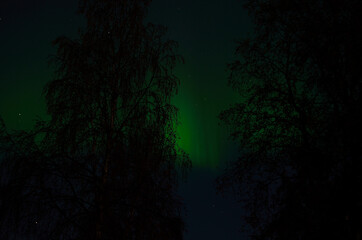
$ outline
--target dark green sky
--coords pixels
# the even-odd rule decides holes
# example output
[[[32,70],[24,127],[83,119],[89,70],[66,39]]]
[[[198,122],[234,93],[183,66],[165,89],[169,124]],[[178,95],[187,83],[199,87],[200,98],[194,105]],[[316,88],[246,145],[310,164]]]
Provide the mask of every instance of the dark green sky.
[[[178,41],[180,45],[180,51],[185,58],[186,64],[179,67],[177,73],[182,82],[179,94],[175,99],[175,103],[180,109],[181,125],[179,129],[181,140],[180,144],[190,153],[194,166],[217,167],[222,160],[230,150],[229,144],[226,140],[227,136],[224,129],[218,126],[217,114],[238,98],[227,85],[227,79],[226,64],[232,60],[235,47],[234,40],[245,35],[250,27],[247,16],[242,8],[242,2],[238,0],[215,0],[211,1],[173,0],[169,1],[159,0],[153,2],[150,12],[150,18],[152,22],[168,26],[170,37]]]
[[[236,45],[234,41],[239,38],[245,37],[250,29],[250,22],[242,7],[242,0],[211,0],[207,1],[185,0],[154,0],[149,11],[149,20],[154,23],[166,25],[169,31],[168,37],[179,42],[179,52],[184,56],[186,63],[177,67],[176,74],[181,80],[180,92],[173,100],[180,110],[181,125],[178,130],[180,137],[179,143],[190,155],[194,167],[188,182],[181,186],[181,193],[185,200],[188,213],[186,220],[189,229],[185,239],[238,239],[240,209],[231,199],[224,199],[216,195],[213,186],[213,182],[226,160],[236,158],[236,147],[227,138],[227,131],[218,125],[217,114],[231,104],[237,101],[237,96],[227,85],[226,64],[232,61]],[[10,129],[30,129],[36,117],[46,118],[44,100],[41,94],[44,84],[51,79],[53,73],[47,63],[48,56],[55,51],[50,42],[60,35],[75,37],[83,19],[75,14],[78,1],[72,0],[1,0],[0,5],[0,114]]]
[[[75,14],[76,4],[71,4],[72,1],[52,1],[30,0],[26,1],[14,0],[5,1],[0,3],[0,49],[1,57],[0,62],[1,66],[0,71],[0,113],[9,128],[20,129],[27,129],[32,126],[36,117],[45,117],[45,109],[44,100],[41,96],[42,89],[45,83],[52,78],[52,70],[48,67],[47,60],[49,55],[55,52],[50,42],[60,35],[75,36],[81,19]]]
[[[220,111],[236,100],[236,96],[227,85],[226,74],[226,64],[232,60],[235,45],[234,40],[245,35],[248,29],[248,19],[242,8],[241,1],[235,0],[214,1],[169,0],[156,0],[152,3],[149,13],[149,19],[154,23],[165,25],[169,28],[169,37],[179,42],[180,52],[186,60],[186,64],[177,67],[176,74],[181,80],[179,95],[175,97],[174,102],[180,109],[180,119],[182,124],[179,128],[180,138],[180,144],[191,156],[195,167],[217,167],[222,159],[229,150],[224,129],[220,128],[216,117]],[[76,36],[78,28],[81,24],[81,18],[75,14],[76,6],[76,1],[15,0],[2,2],[0,10],[0,51],[2,55],[0,74],[1,87],[0,92],[0,112],[9,128],[22,129],[31,127],[36,117],[45,118],[45,107],[41,93],[43,85],[52,78],[52,71],[47,64],[47,57],[55,51],[50,42],[60,35]]]

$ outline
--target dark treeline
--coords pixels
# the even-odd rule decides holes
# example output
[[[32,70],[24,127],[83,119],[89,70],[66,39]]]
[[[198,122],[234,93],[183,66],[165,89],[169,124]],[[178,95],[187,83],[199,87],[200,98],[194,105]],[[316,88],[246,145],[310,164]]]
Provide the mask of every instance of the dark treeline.
[[[345,1],[325,0],[249,0],[244,4],[255,24],[253,36],[239,42],[236,52],[240,59],[229,65],[231,86],[241,94],[241,101],[220,114],[220,119],[230,127],[233,138],[240,143],[240,159],[233,162],[218,180],[219,190],[224,191],[231,187],[247,211],[243,218],[252,239],[362,239],[362,170],[361,153],[362,119],[361,114],[362,100],[361,96],[362,42],[362,1],[356,0]]]
[[[180,173],[185,173],[191,166],[189,158],[176,144],[177,109],[170,102],[180,83],[173,73],[175,65],[184,60],[176,53],[177,43],[165,39],[166,28],[144,21],[151,0],[79,0],[79,13],[86,18],[86,28],[79,31],[79,39],[60,37],[53,42],[58,52],[50,59],[56,70],[55,78],[43,88],[50,120],[39,120],[31,131],[9,131],[0,120],[0,239],[60,239],[89,240],[126,239],[143,240],[182,239],[185,228],[181,217],[182,203],[176,193]],[[245,0],[245,6],[256,25],[252,37],[239,41],[236,51],[239,60],[229,64],[230,84],[240,95],[240,102],[220,114],[221,121],[230,128],[231,136],[240,144],[240,158],[230,164],[218,181],[218,191],[232,190],[246,210],[243,220],[250,238],[256,240],[279,239],[328,239],[359,240],[362,236],[362,140],[361,88],[362,50],[362,1],[310,0]]]
[[[144,23],[149,0],[80,0],[79,11],[87,21],[86,28],[81,30],[78,39],[59,37],[53,42],[58,51],[50,60],[57,70],[54,79],[43,88],[50,121],[38,121],[33,130],[29,131],[8,132],[1,120],[0,137],[0,239],[98,239],[182,239],[185,224],[181,218],[182,204],[176,193],[179,174],[191,167],[187,156],[176,144],[177,109],[169,103],[171,98],[176,92],[179,82],[173,73],[173,68],[182,58],[175,53],[177,45],[174,41],[165,40],[165,27]]]

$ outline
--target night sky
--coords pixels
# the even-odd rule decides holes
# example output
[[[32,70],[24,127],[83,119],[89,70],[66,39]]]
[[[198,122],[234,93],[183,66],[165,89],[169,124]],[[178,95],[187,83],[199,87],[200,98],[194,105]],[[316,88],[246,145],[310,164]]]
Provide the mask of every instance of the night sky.
[[[234,59],[235,40],[247,36],[251,28],[247,14],[242,8],[242,0],[212,0],[206,1],[184,0],[154,0],[149,10],[149,21],[167,26],[169,38],[179,42],[179,52],[185,59],[186,64],[176,67],[176,74],[181,80],[179,94],[173,99],[174,103],[180,110],[179,143],[190,156],[193,164],[193,168],[186,183],[181,183],[180,192],[185,202],[187,210],[186,222],[188,231],[184,239],[239,239],[243,236],[239,233],[241,209],[230,196],[221,197],[215,194],[214,180],[221,172],[226,161],[237,158],[236,146],[227,139],[227,130],[220,125],[217,116],[220,111],[237,101],[238,97],[227,84],[226,64]],[[48,57],[55,51],[50,42],[61,35],[73,38],[77,36],[78,28],[83,24],[81,16],[76,15],[77,1],[66,0],[2,0],[0,4],[0,65],[0,114],[4,119],[9,129],[30,129],[36,118],[47,119],[44,99],[41,95],[44,84],[53,78],[53,70],[48,65]]]

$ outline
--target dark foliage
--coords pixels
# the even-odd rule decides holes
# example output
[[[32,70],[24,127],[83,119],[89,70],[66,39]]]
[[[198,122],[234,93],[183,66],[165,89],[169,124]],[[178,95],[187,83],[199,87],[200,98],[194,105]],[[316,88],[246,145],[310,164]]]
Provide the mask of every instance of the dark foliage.
[[[31,132],[8,133],[2,124],[0,137],[1,157],[0,239],[183,239],[184,226],[180,213],[182,205],[176,194],[179,173],[190,168],[190,162],[186,154],[177,146],[176,139],[177,109],[169,103],[171,98],[176,92],[179,83],[172,71],[176,63],[183,58],[175,54],[176,42],[164,40],[165,27],[143,23],[149,1],[143,0],[82,0],[80,4],[80,13],[86,17],[88,27],[80,32],[80,38],[74,40],[64,37],[57,38],[54,43],[58,51],[51,61],[57,68],[57,75],[44,89],[48,112],[51,117],[50,121],[39,121]]]
[[[241,94],[241,102],[221,113],[220,118],[231,129],[232,137],[240,143],[240,158],[231,164],[223,176],[218,179],[219,189],[223,191],[232,186],[247,210],[244,220],[252,228],[251,239],[360,239],[362,224],[361,134],[362,106],[361,90],[362,48],[362,32],[361,1],[310,1],[259,0],[247,1],[245,5],[254,21],[255,29],[253,37],[240,41],[236,52],[240,59],[229,65],[231,86]]]

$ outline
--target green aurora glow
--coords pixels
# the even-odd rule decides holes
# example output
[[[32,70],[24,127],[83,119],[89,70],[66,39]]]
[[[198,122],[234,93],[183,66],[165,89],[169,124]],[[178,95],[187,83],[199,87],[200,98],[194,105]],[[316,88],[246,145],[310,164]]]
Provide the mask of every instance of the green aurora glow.
[[[177,41],[180,47],[178,52],[185,57],[186,64],[178,66],[175,71],[181,82],[178,95],[174,97],[173,102],[179,109],[178,143],[190,156],[194,167],[216,169],[235,149],[227,139],[227,130],[219,126],[218,113],[236,101],[238,97],[227,85],[227,79],[226,64],[232,60],[235,45],[234,40],[240,37],[240,29],[248,29],[245,14],[238,14],[241,8],[241,3],[231,1],[221,4],[215,3],[207,5],[200,2],[186,1],[169,1],[155,0],[151,5],[149,21],[159,24],[167,25],[169,31],[168,37]],[[8,8],[6,12],[0,12],[0,29],[2,37],[0,41],[0,52],[6,57],[0,58],[0,114],[10,129],[30,129],[37,117],[46,118],[44,99],[41,95],[44,84],[52,78],[53,74],[47,63],[48,58],[55,50],[51,45],[51,41],[62,34],[72,38],[77,36],[78,27],[82,21],[75,13],[76,1],[70,2],[55,1],[51,3],[43,3],[37,7],[25,5],[21,7],[14,5]],[[199,11],[204,11],[202,20],[198,16]],[[34,11],[27,11],[30,6]]]
[[[230,149],[230,142],[226,140],[228,134],[225,128],[219,126],[219,121],[217,117],[220,111],[224,109],[239,97],[229,89],[226,83],[226,72],[220,72],[218,68],[214,71],[209,71],[203,67],[198,66],[189,63],[194,61],[186,57],[186,64],[177,68],[176,75],[181,79],[181,84],[178,95],[174,98],[173,102],[179,109],[179,116],[180,124],[178,127],[179,138],[178,143],[190,156],[194,167],[202,167],[215,168],[219,167],[220,162],[227,154]],[[210,81],[206,88],[204,86],[203,79],[207,79]]]

